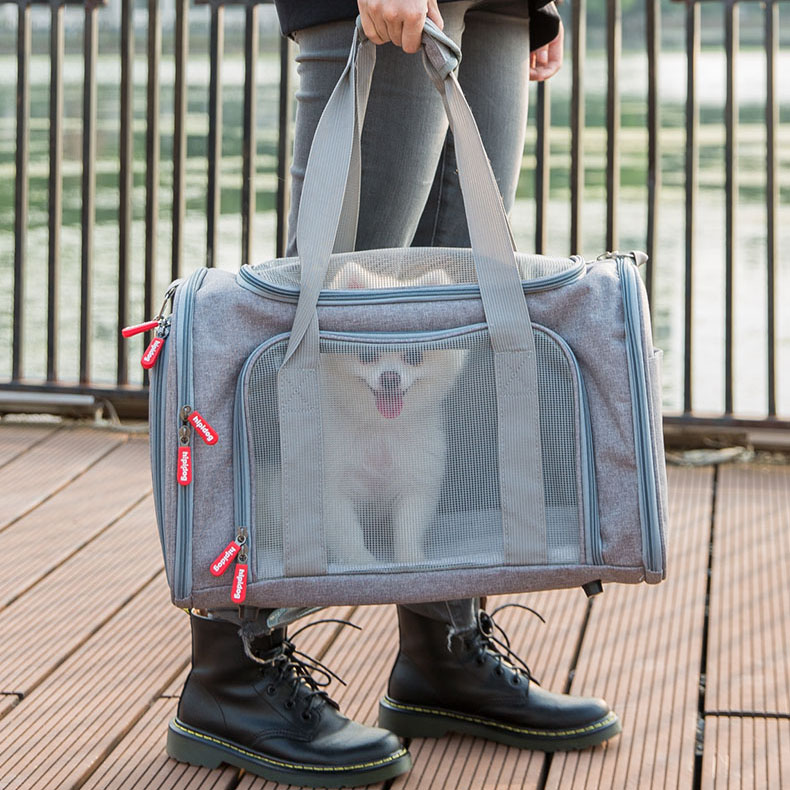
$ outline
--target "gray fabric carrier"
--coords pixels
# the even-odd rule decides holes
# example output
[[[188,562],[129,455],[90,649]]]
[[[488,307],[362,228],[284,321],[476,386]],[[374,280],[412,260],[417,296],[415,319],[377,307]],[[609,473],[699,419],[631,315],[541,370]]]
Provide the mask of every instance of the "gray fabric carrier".
[[[298,257],[244,267],[237,275],[203,268],[172,288],[173,313],[158,322],[165,348],[151,371],[151,455],[157,518],[174,604],[212,609],[426,601],[580,585],[596,581],[659,582],[665,575],[666,488],[661,425],[660,354],[652,345],[647,298],[636,267],[643,255],[610,254],[597,261],[517,254],[505,214],[473,117],[453,74],[460,55],[454,43],[429,24],[424,37],[425,66],[441,94],[454,135],[472,248],[352,251],[359,197],[359,140],[376,49],[358,30],[348,62],[318,126],[308,164],[297,231]]]

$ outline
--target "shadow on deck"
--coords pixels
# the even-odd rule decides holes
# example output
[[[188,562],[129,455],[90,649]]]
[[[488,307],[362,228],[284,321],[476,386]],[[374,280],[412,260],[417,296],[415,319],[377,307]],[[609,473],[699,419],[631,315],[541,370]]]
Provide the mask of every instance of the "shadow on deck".
[[[513,642],[547,688],[605,696],[623,718],[624,733],[603,747],[551,757],[463,737],[411,742],[414,770],[389,785],[396,790],[438,788],[575,790],[579,788],[790,788],[790,466],[730,465],[715,467],[670,469],[671,532],[668,581],[657,587],[608,586],[603,596],[587,601],[580,589],[509,597],[542,611],[548,625],[513,608],[498,618]],[[275,790],[275,784],[228,769],[212,771],[177,764],[164,754],[165,724],[174,713],[189,661],[189,629],[186,615],[170,605],[153,517],[146,438],[73,425],[0,423],[0,789],[141,788]],[[321,659],[348,682],[332,692],[348,716],[372,724],[396,648],[395,608],[377,606],[334,609],[364,628],[361,633],[332,624],[318,625],[299,638],[300,648]]]

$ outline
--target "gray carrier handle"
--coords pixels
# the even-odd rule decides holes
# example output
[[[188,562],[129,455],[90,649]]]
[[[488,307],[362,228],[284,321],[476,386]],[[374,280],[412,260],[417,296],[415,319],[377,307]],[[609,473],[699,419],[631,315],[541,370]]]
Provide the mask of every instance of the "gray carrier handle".
[[[323,531],[322,463],[319,358],[318,298],[326,277],[333,248],[346,248],[357,223],[340,217],[356,218],[359,198],[359,140],[377,49],[365,36],[358,21],[347,64],[318,122],[308,159],[297,224],[297,245],[301,274],[300,294],[284,360],[277,377],[281,448],[283,531],[283,549],[286,576],[307,576],[326,573],[326,543]],[[457,46],[427,19],[422,40],[425,67],[442,98],[454,138],[459,173],[476,272],[494,357],[497,404],[499,482],[506,563],[514,566],[546,562],[546,528],[535,343],[504,206],[472,113],[454,74],[461,54]]]

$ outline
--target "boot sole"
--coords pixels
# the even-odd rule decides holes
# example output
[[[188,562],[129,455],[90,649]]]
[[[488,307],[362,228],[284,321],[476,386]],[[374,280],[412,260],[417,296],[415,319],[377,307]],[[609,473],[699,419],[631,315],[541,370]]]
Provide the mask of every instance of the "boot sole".
[[[449,732],[472,735],[516,747],[549,752],[574,750],[600,744],[622,731],[620,719],[611,711],[601,719],[586,726],[561,730],[528,728],[505,724],[492,720],[439,708],[400,703],[388,697],[384,697],[379,704],[379,726],[405,738],[442,737]]]
[[[404,748],[380,760],[341,766],[330,766],[292,763],[251,751],[240,745],[200,731],[184,724],[177,719],[172,719],[168,728],[166,747],[167,754],[180,762],[211,768],[217,768],[224,763],[273,781],[297,786],[320,787],[352,787],[370,784],[399,776],[411,768],[411,759],[408,751]]]

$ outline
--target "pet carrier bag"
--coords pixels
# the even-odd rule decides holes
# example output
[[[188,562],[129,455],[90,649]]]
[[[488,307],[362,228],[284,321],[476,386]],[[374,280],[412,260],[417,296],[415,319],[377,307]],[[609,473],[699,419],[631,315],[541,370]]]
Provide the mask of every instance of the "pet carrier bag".
[[[142,363],[150,369],[150,437],[156,515],[174,604],[211,609],[425,601],[607,582],[659,582],[664,576],[666,503],[659,378],[660,352],[653,349],[645,291],[637,270],[640,254],[609,254],[595,261],[516,254],[503,206],[474,121],[453,73],[460,52],[435,27],[424,38],[425,65],[441,93],[454,135],[473,249],[404,249],[352,252],[360,167],[359,135],[376,49],[358,30],[346,68],[322,116],[310,154],[298,223],[298,256],[244,267],[237,274],[204,268],[170,287],[155,329]]]

